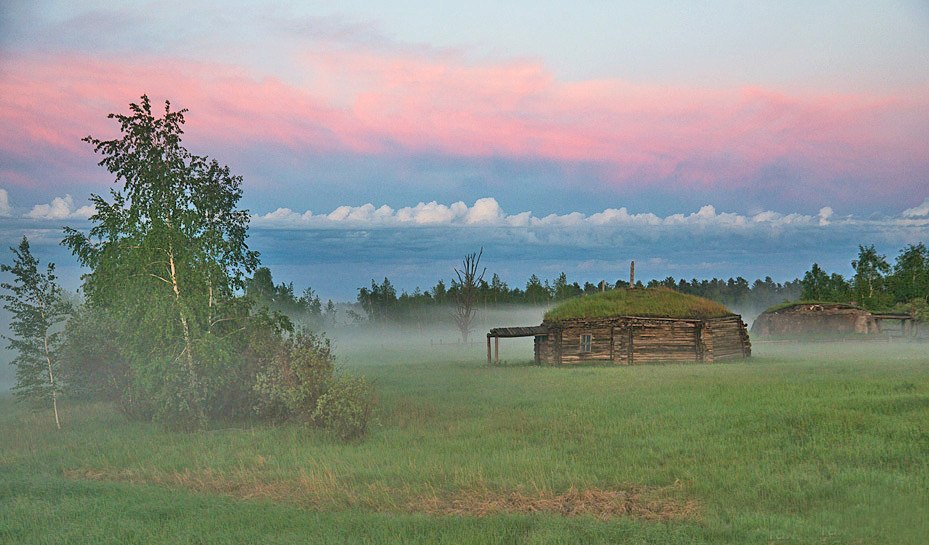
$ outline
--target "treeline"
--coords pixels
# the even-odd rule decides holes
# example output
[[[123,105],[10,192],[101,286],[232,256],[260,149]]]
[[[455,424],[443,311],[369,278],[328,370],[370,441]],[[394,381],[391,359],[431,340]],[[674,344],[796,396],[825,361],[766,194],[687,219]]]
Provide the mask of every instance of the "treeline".
[[[871,246],[860,246],[858,256],[850,262],[855,273],[849,280],[837,273],[827,273],[816,263],[802,278],[776,283],[770,276],[750,282],[741,276],[727,279],[676,279],[672,277],[635,283],[638,288],[663,287],[713,300],[745,315],[757,314],[774,305],[799,300],[855,303],[872,310],[894,310],[916,314],[929,305],[929,252],[923,242],[902,249],[892,265]],[[351,305],[337,304],[330,300],[324,305],[312,289],[308,288],[298,297],[292,284],[274,284],[268,269],[260,269],[249,283],[249,291],[271,308],[286,313],[299,322],[315,328],[346,324],[428,324],[451,319],[447,310],[459,302],[461,284],[454,279],[447,283],[443,280],[424,290],[418,287],[411,292],[397,289],[387,276],[380,282],[372,280],[369,286],[358,288],[356,300]],[[547,306],[572,298],[608,289],[629,288],[628,281],[621,279],[611,282],[571,281],[564,272],[552,280],[543,280],[533,273],[523,286],[511,287],[494,273],[489,281],[481,279],[475,285],[478,310],[504,309],[517,306]]]
[[[774,305],[799,300],[855,303],[872,310],[897,311],[926,315],[929,304],[929,251],[924,243],[903,247],[892,264],[872,246],[860,246],[858,255],[850,262],[855,274],[849,279],[838,273],[827,273],[815,262],[802,278],[779,283],[768,277],[751,281],[742,277],[702,279],[668,278],[635,283],[638,288],[664,287],[713,300],[744,314],[757,314]],[[358,288],[356,301],[347,308],[329,301],[324,305],[310,287],[300,295],[296,295],[292,284],[272,284],[269,270],[260,270],[250,284],[250,290],[270,307],[288,314],[312,327],[325,327],[348,323],[373,323],[422,324],[451,319],[447,310],[459,301],[461,285],[454,279],[447,283],[443,280],[424,290],[418,287],[411,292],[397,289],[387,276],[380,282],[372,280],[369,286]],[[489,281],[481,279],[476,284],[476,301],[478,310],[504,309],[514,306],[547,306],[575,297],[609,289],[628,288],[630,283],[622,279],[610,282],[571,281],[564,272],[555,278],[543,280],[536,274],[531,275],[524,285],[511,287],[496,274],[492,274]]]
[[[652,280],[647,283],[636,282],[637,287],[665,287],[714,300],[733,308],[764,308],[788,300],[796,299],[800,293],[800,281],[796,280],[779,284],[769,277],[750,282],[741,277],[727,279],[693,280],[668,278],[660,281]],[[483,309],[505,308],[509,306],[524,305],[546,306],[579,296],[609,289],[629,288],[629,282],[621,279],[610,283],[601,283],[570,281],[564,272],[553,280],[542,280],[535,274],[531,275],[523,287],[511,287],[494,273],[489,281],[481,281],[478,285],[478,306]],[[412,321],[431,317],[430,309],[452,306],[456,302],[460,286],[453,279],[448,285],[441,279],[430,289],[423,291],[418,288],[411,292],[403,291],[399,293],[387,277],[380,284],[372,280],[370,287],[358,289],[357,302],[371,321],[397,320]]]
[[[387,276],[380,282],[372,280],[369,286],[358,288],[356,300],[351,305],[337,304],[330,300],[323,304],[317,294],[309,287],[298,296],[292,283],[274,284],[268,269],[260,269],[248,283],[248,292],[270,308],[287,314],[295,320],[312,328],[321,328],[349,324],[380,324],[417,325],[434,324],[438,320],[452,321],[449,310],[459,302],[461,284],[454,279],[447,283],[443,279],[424,291],[418,287],[412,291],[398,290]],[[743,312],[760,312],[773,305],[800,298],[802,288],[800,279],[778,284],[770,277],[750,282],[744,278],[689,280],[668,277],[663,280],[637,281],[636,286],[640,288],[664,287],[710,299]],[[564,272],[552,280],[543,280],[533,273],[523,286],[511,287],[496,274],[492,274],[489,281],[481,280],[476,285],[477,310],[500,310],[520,306],[547,306],[575,297],[610,289],[629,288],[629,282],[621,279],[610,282],[570,281]]]
[[[909,313],[929,320],[929,251],[924,243],[908,245],[901,250],[891,265],[886,256],[878,253],[873,245],[867,246],[860,245],[858,255],[850,262],[855,274],[847,280],[842,274],[825,272],[816,262],[805,274],[801,282],[802,289],[801,296],[804,300],[854,303],[874,311],[896,311]]]

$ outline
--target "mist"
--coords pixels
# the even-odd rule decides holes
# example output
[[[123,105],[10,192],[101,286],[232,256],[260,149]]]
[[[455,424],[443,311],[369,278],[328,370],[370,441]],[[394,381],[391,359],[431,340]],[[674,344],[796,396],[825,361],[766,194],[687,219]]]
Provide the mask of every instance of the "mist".
[[[405,321],[363,322],[347,323],[339,321],[319,330],[331,340],[338,361],[355,365],[377,365],[380,356],[384,363],[396,363],[400,360],[418,361],[435,360],[483,360],[486,356],[486,335],[491,328],[513,326],[532,326],[540,324],[549,306],[529,305],[509,305],[476,312],[467,344],[462,343],[461,334],[454,322],[454,306],[443,306],[426,309],[415,323]],[[531,362],[533,358],[533,337],[501,339],[501,362]],[[343,318],[346,312],[343,307],[339,316]]]

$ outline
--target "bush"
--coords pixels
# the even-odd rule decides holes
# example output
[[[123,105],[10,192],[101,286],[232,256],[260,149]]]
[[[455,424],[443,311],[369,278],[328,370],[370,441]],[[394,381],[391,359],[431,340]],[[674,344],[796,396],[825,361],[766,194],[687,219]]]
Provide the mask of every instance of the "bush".
[[[334,369],[334,358],[329,340],[307,331],[302,331],[288,338],[282,338],[276,350],[271,356],[260,363],[260,369],[256,376],[254,388],[257,395],[255,410],[258,415],[269,420],[280,421],[295,418],[310,420],[318,400],[332,380]]]
[[[70,394],[77,397],[115,402],[120,411],[130,418],[159,421],[175,429],[193,430],[223,419],[259,418],[267,421],[278,422],[297,420],[329,429],[345,440],[363,436],[368,426],[374,402],[374,391],[365,379],[346,375],[336,376],[330,340],[309,331],[294,332],[291,323],[284,316],[260,309],[249,316],[240,336],[204,334],[193,344],[197,373],[191,374],[176,358],[153,355],[139,358],[124,350],[125,322],[116,314],[85,306],[80,308],[66,326],[63,354],[62,378],[68,381]]]
[[[80,306],[66,323],[62,355],[62,377],[68,385],[67,394],[75,398],[100,400],[116,402],[117,409],[129,418],[141,418],[150,415],[150,408],[144,403],[133,383],[133,373],[128,361],[120,352],[119,333],[119,320],[98,309]]]
[[[312,417],[314,422],[337,435],[341,439],[346,441],[362,437],[367,430],[375,403],[375,396],[373,388],[369,382],[363,377],[347,375],[341,375],[331,381],[325,393],[318,398]]]

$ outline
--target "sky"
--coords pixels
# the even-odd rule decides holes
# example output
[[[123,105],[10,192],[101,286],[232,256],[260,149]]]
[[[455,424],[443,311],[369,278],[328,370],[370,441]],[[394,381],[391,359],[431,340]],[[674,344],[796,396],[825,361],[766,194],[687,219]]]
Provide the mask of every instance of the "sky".
[[[114,183],[82,136],[115,137],[118,129],[106,114],[124,111],[143,94],[188,110],[184,143],[193,152],[215,158],[245,178],[242,205],[253,214],[250,240],[277,279],[313,287],[325,297],[351,300],[359,287],[388,275],[400,288],[428,287],[451,274],[463,255],[484,247],[484,264],[513,285],[521,285],[532,272],[550,278],[562,271],[580,282],[624,278],[634,258],[641,278],[732,276],[795,279],[815,263],[847,275],[858,244],[874,244],[891,258],[906,244],[929,240],[929,4],[922,0],[778,2],[556,2],[304,2],[176,1],[134,2],[6,0],[0,4],[0,243],[5,249],[27,234],[45,260],[55,260],[68,287],[77,287],[81,270],[58,244],[62,225],[86,228],[90,194],[105,194]]]

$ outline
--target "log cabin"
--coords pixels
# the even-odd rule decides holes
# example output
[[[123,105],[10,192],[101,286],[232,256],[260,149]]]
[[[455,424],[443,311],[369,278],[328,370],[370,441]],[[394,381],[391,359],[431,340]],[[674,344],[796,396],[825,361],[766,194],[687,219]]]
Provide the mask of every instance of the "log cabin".
[[[540,326],[491,329],[487,336],[488,363],[499,362],[499,338],[529,336],[534,337],[534,359],[538,364],[563,365],[601,361],[624,365],[664,362],[710,362],[751,357],[751,345],[746,327],[740,316],[713,301],[663,288],[613,289],[568,300],[548,311]],[[496,353],[492,354],[491,339]]]

